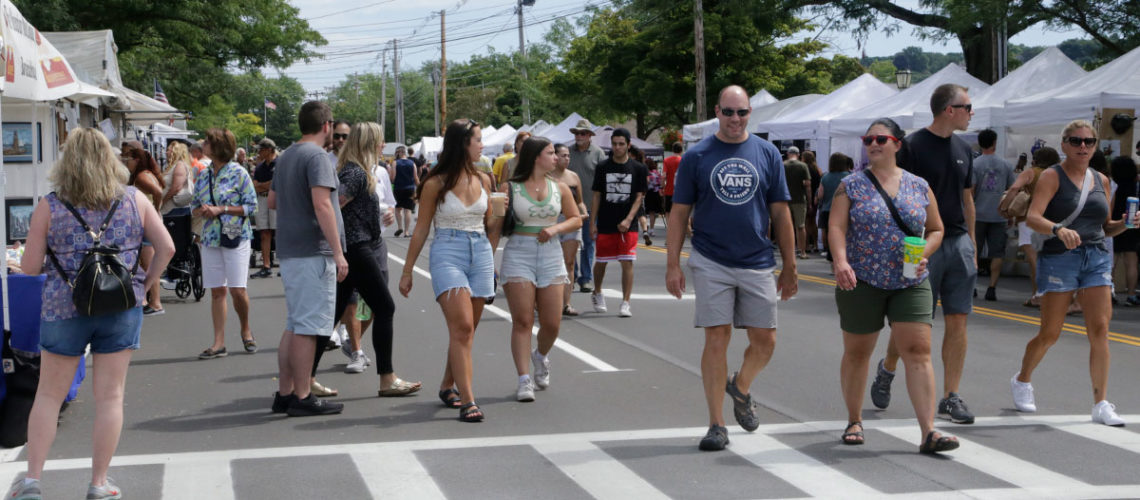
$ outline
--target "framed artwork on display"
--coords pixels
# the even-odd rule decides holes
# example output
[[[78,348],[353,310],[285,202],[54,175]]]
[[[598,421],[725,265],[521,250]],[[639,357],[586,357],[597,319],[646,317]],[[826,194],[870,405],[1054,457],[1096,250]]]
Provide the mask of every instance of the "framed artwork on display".
[[[5,200],[6,221],[7,235],[7,244],[12,244],[16,241],[21,241],[26,240],[30,225],[30,221],[34,208],[34,200],[31,198],[10,198]]]
[[[33,159],[32,145],[33,141],[33,130],[31,122],[4,122],[0,128],[0,147],[2,147],[5,163],[31,163]]]

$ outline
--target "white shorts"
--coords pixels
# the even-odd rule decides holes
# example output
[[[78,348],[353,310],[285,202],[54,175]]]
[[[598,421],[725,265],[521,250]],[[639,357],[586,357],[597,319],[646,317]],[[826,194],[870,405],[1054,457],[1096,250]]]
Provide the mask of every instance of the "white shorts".
[[[201,252],[203,287],[208,288],[228,287],[233,288],[246,288],[249,270],[249,260],[251,249],[249,240],[244,240],[237,248],[232,248],[200,246]]]
[[[1032,239],[1033,230],[1028,227],[1026,222],[1022,221],[1017,224],[1018,230],[1018,245],[1019,247],[1033,244]]]

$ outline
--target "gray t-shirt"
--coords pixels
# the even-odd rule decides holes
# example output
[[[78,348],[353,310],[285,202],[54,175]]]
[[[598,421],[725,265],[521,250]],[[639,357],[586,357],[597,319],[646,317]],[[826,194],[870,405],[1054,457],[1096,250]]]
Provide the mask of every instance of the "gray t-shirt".
[[[982,222],[1003,222],[1007,219],[1001,215],[998,209],[1002,195],[1014,183],[1016,176],[1011,165],[1003,159],[991,154],[984,154],[974,159],[973,179],[976,214],[976,220]]]
[[[329,161],[329,156],[321,147],[309,142],[296,142],[277,158],[275,173],[272,182],[272,188],[276,193],[278,225],[276,232],[277,255],[282,258],[310,257],[320,255],[332,256],[331,246],[324,237],[314,211],[311,187],[330,187],[330,200],[336,217],[337,229],[342,248],[344,248],[344,226],[337,196],[338,180],[334,167]]]
[[[575,143],[572,142],[567,145],[570,151],[570,162],[567,168],[579,176],[582,186],[593,186],[596,167],[607,160],[606,152],[592,143],[586,151],[580,151]],[[587,207],[591,206],[593,192],[588,189],[583,189],[582,198]]]

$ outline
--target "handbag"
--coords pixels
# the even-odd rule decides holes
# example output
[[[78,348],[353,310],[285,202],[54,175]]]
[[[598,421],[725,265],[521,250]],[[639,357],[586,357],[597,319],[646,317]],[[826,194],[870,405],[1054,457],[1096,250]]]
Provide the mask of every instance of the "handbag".
[[[236,248],[241,245],[242,239],[242,232],[245,216],[243,215],[235,218],[231,216],[228,221],[223,221],[219,215],[220,231],[220,245],[225,248]],[[214,194],[214,172],[210,168],[209,179],[211,204],[218,206]]]
[[[890,212],[894,221],[906,236],[915,237],[920,237],[919,233],[913,231],[902,219],[897,209],[893,203],[890,196],[885,191],[877,179],[869,169],[863,171],[884,201]]]
[[[134,266],[128,269],[119,257],[121,251],[116,245],[102,245],[101,240],[114,215],[120,204],[120,200],[116,200],[108,211],[97,233],[91,230],[83,218],[71,204],[60,199],[62,203],[80,223],[84,231],[92,237],[93,243],[85,252],[74,280],[69,279],[59,261],[50,247],[46,248],[47,254],[63,280],[73,289],[72,300],[79,314],[86,316],[91,316],[125,311],[136,306],[136,299],[133,287],[133,279],[140,259],[136,258]]]

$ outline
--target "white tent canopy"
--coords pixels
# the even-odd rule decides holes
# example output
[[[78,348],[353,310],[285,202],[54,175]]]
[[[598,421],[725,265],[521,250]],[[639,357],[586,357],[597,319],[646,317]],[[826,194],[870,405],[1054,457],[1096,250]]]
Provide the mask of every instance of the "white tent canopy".
[[[714,134],[719,130],[719,120],[715,117],[708,120],[693,124],[683,125],[683,138],[686,143],[694,143]],[[762,90],[748,99],[753,112],[751,116],[755,116],[758,109],[777,102],[780,100],[770,94],[766,89]]]
[[[508,124],[505,124],[488,135],[484,130],[483,139],[483,154],[493,158],[499,156],[502,152],[503,145],[507,143],[512,143],[518,131]]]
[[[1061,125],[1075,119],[1092,119],[1100,108],[1140,108],[1140,48],[1136,48],[1113,61],[1065,85],[1026,97],[1007,101],[1005,109],[1005,124],[1010,127],[1026,126]]]
[[[570,115],[556,125],[540,133],[534,133],[534,135],[546,138],[556,144],[570,144],[574,139],[574,135],[570,132],[570,128],[576,127],[578,122],[584,118],[576,112]]]
[[[986,90],[979,93],[972,100],[975,114],[971,121],[971,129],[1005,126],[1005,105],[1007,101],[1020,98],[1055,89],[1080,78],[1088,73],[1071,60],[1057,47],[1049,47]]]
[[[931,75],[917,84],[901,92],[839,116],[831,120],[830,129],[832,138],[843,136],[854,137],[862,135],[874,120],[880,118],[890,118],[899,124],[904,130],[913,130],[927,125],[934,120],[930,110],[930,98],[934,90],[941,85],[949,83],[961,85],[970,88],[969,93],[975,96],[989,86],[966,72],[961,66],[951,63],[941,70]]]

